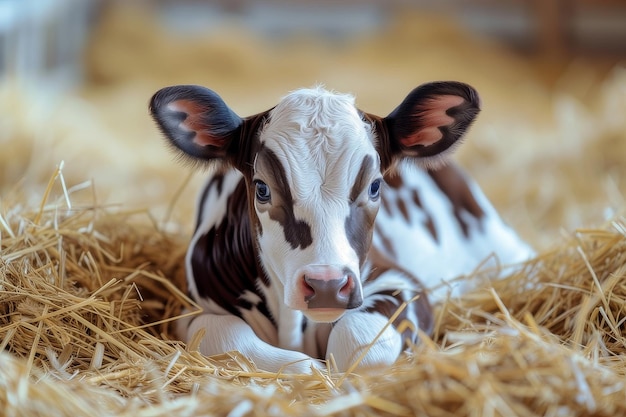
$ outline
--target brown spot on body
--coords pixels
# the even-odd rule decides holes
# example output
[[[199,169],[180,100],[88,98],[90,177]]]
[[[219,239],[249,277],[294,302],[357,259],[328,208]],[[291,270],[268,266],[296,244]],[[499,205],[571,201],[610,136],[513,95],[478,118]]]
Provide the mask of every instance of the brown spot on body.
[[[438,234],[433,220],[431,216],[428,216],[424,224],[427,229],[435,241],[438,242]]]
[[[415,189],[413,189],[411,194],[412,200],[415,205],[420,208],[423,208],[422,204],[421,199],[417,190]]]
[[[396,204],[402,216],[407,223],[410,223],[410,216],[409,211],[405,202],[402,198],[398,198],[396,202]]]
[[[426,217],[424,224],[428,230],[435,241],[438,241],[438,236],[436,228],[432,217],[424,208],[422,204],[421,199],[417,190],[413,189],[411,194],[412,198],[412,202],[416,205],[415,206],[422,210]]]
[[[418,321],[419,328],[427,334],[431,334],[434,324],[434,318],[432,309],[427,294],[419,280],[414,276],[408,272],[400,269],[381,254],[372,249],[370,259],[372,262],[372,270],[367,281],[374,281],[387,272],[391,270],[395,270],[401,273],[416,286],[416,292],[410,295],[411,298],[418,296],[411,304],[413,308]],[[410,300],[404,299],[401,291],[392,290],[378,292],[378,294],[387,295],[387,299],[378,300],[369,308],[365,311],[379,313],[389,318],[396,312],[403,302]],[[407,327],[402,333],[402,339],[406,342],[415,343],[417,340],[417,332]],[[399,315],[393,323],[396,328],[409,318],[407,306]]]
[[[377,294],[388,296],[390,299],[377,300],[372,307],[369,308],[365,311],[372,312],[378,312],[389,319],[399,309],[403,302],[408,301],[403,299],[402,294],[398,291],[377,292]],[[432,308],[425,293],[423,291],[413,303],[418,322],[418,327],[427,334],[431,334],[433,325]],[[416,343],[417,339],[417,332],[408,327],[401,333],[402,339],[405,343]],[[407,308],[403,310],[393,322],[393,326],[397,328],[401,325],[408,319]]]
[[[390,198],[386,197],[383,194],[383,196],[381,199],[381,206],[384,211],[389,214],[391,214],[391,203]]]
[[[469,226],[463,219],[461,213],[466,212],[479,220],[484,216],[484,212],[474,197],[464,176],[458,167],[451,164],[436,170],[429,170],[428,173],[443,193],[447,196],[453,207],[453,212],[465,236],[469,236]]]
[[[435,241],[438,241],[438,234],[432,217],[424,208],[417,189],[411,189],[411,196],[409,204],[400,197],[394,201],[389,197],[382,196],[382,206],[385,211],[390,214],[392,213],[391,205],[395,204],[398,207],[404,219],[408,222],[412,219],[410,214],[414,208],[415,209],[422,211],[426,217],[424,225],[427,229]],[[393,189],[398,190],[405,186],[401,175],[396,173],[388,174],[384,177],[387,184]],[[380,229],[376,230],[383,239],[383,245],[389,253],[393,253],[390,240],[380,233]],[[413,207],[409,207],[412,202]]]
[[[251,308],[250,304],[240,298],[247,290],[254,293],[263,299],[257,288],[257,280],[262,279],[265,285],[270,285],[258,263],[258,259],[255,253],[252,239],[245,182],[243,178],[228,199],[226,214],[223,220],[214,226],[199,238],[191,248],[191,268],[195,283],[200,297],[213,300],[220,306],[233,314],[240,316],[239,308]],[[223,179],[221,175],[217,175],[206,188],[221,187]],[[258,310],[271,317],[264,302],[256,306]]]
[[[224,178],[224,174],[216,174],[206,185],[202,191],[200,197],[198,201],[201,202],[197,215],[196,221],[195,225],[200,225],[202,221],[204,212],[202,205],[206,200],[211,189],[216,188],[217,193],[220,194],[222,193]]]

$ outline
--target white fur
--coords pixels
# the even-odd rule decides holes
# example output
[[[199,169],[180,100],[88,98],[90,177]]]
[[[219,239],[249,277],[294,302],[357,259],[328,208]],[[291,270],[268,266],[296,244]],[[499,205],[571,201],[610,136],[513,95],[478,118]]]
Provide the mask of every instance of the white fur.
[[[259,239],[262,263],[272,282],[280,282],[284,290],[283,297],[284,303],[294,309],[302,309],[306,315],[307,306],[298,290],[297,281],[303,268],[309,265],[331,265],[341,269],[348,268],[356,274],[356,283],[360,285],[359,260],[346,235],[345,223],[350,211],[348,197],[365,155],[370,155],[376,165],[379,159],[373,144],[371,127],[361,119],[354,106],[354,97],[347,95],[340,95],[317,88],[299,90],[285,97],[272,111],[269,122],[260,133],[260,141],[275,154],[285,167],[289,167],[287,177],[294,202],[294,213],[297,219],[306,221],[312,228],[313,244],[303,249],[292,249],[282,236],[282,226],[257,207],[257,211],[264,233]],[[380,175],[380,170],[375,165],[371,180]]]
[[[282,371],[293,373],[311,373],[311,367],[321,367],[320,363],[306,354],[293,350],[279,348],[260,339],[248,324],[238,317],[231,315],[203,314],[192,320],[187,329],[186,340],[190,340],[196,332],[204,330],[206,335],[202,340],[199,349],[200,353],[209,356],[231,351],[238,351],[253,360],[259,369],[270,370],[275,372]]]
[[[402,350],[403,342],[399,333],[391,325],[382,332],[388,322],[387,318],[377,313],[357,312],[349,312],[333,326],[328,342],[327,359],[333,356],[339,370],[344,371],[348,369],[359,359],[358,368],[389,365],[396,361]]]
[[[444,285],[449,281],[461,275],[473,273],[479,266],[483,269],[492,268],[499,263],[512,264],[524,261],[532,257],[534,252],[510,227],[505,224],[477,185],[468,178],[468,183],[473,194],[485,215],[479,222],[467,213],[466,219],[470,225],[468,238],[464,236],[458,222],[453,215],[453,209],[450,201],[425,171],[409,167],[406,163],[399,166],[405,186],[398,191],[390,188],[385,190],[385,197],[393,201],[397,198],[410,199],[411,188],[418,190],[425,212],[430,214],[437,230],[438,240],[434,240],[430,233],[424,225],[424,215],[420,211],[412,212],[411,221],[408,225],[397,209],[389,213],[381,209],[377,217],[377,227],[372,244],[385,254],[381,233],[392,243],[395,254],[387,254],[393,261],[403,268],[414,273],[430,290],[431,301],[437,302],[449,294],[456,295],[462,294],[464,289],[460,282]]]

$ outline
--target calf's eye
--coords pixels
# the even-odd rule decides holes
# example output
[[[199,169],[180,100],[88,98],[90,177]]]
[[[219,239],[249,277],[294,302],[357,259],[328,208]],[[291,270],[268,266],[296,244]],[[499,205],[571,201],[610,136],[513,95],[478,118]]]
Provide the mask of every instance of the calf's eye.
[[[369,191],[369,195],[370,199],[375,201],[376,200],[380,197],[381,181],[380,179],[377,179],[370,184]]]
[[[263,182],[259,180],[255,181],[255,190],[256,198],[259,203],[266,203],[270,202],[271,198],[271,194],[269,186]]]

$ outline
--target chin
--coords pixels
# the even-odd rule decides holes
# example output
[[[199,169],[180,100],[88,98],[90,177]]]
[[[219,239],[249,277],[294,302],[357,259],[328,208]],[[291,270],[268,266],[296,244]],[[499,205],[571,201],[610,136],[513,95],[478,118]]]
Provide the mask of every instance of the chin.
[[[306,318],[314,322],[325,323],[330,323],[334,322],[338,320],[344,315],[347,310],[346,309],[324,308],[317,308],[315,309],[308,309],[302,311]]]

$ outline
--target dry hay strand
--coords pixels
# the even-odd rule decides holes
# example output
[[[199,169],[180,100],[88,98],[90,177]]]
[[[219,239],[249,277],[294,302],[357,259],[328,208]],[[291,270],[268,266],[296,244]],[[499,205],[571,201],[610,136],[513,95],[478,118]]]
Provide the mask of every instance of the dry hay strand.
[[[440,313],[441,325],[437,330],[444,338],[452,332],[480,331],[486,326],[512,319],[524,322],[530,329],[566,346],[592,360],[594,364],[604,365],[620,376],[626,376],[626,338],[624,334],[626,319],[626,224],[623,218],[618,218],[601,230],[589,229],[576,231],[570,240],[561,246],[536,258],[505,279],[490,282],[491,288],[487,291],[475,291],[459,299],[449,300]]]
[[[621,218],[601,230],[578,230],[569,242],[520,267],[506,279],[488,283],[488,289],[476,289],[460,299],[450,299],[439,308],[435,338],[422,337],[423,341],[389,368],[343,374],[327,370],[305,375],[289,375],[264,372],[236,351],[209,358],[198,354],[195,341],[186,346],[172,339],[170,326],[184,308],[197,308],[182,292],[184,237],[162,232],[147,212],[115,211],[98,206],[72,207],[59,169],[50,183],[40,206],[33,210],[7,198],[0,203],[0,409],[10,416],[34,415],[61,416],[92,415],[151,416],[174,415],[285,416],[314,416],[435,415],[439,416],[546,415],[626,415],[623,329],[624,323],[626,224]],[[47,203],[59,183],[63,192],[60,201]]]

